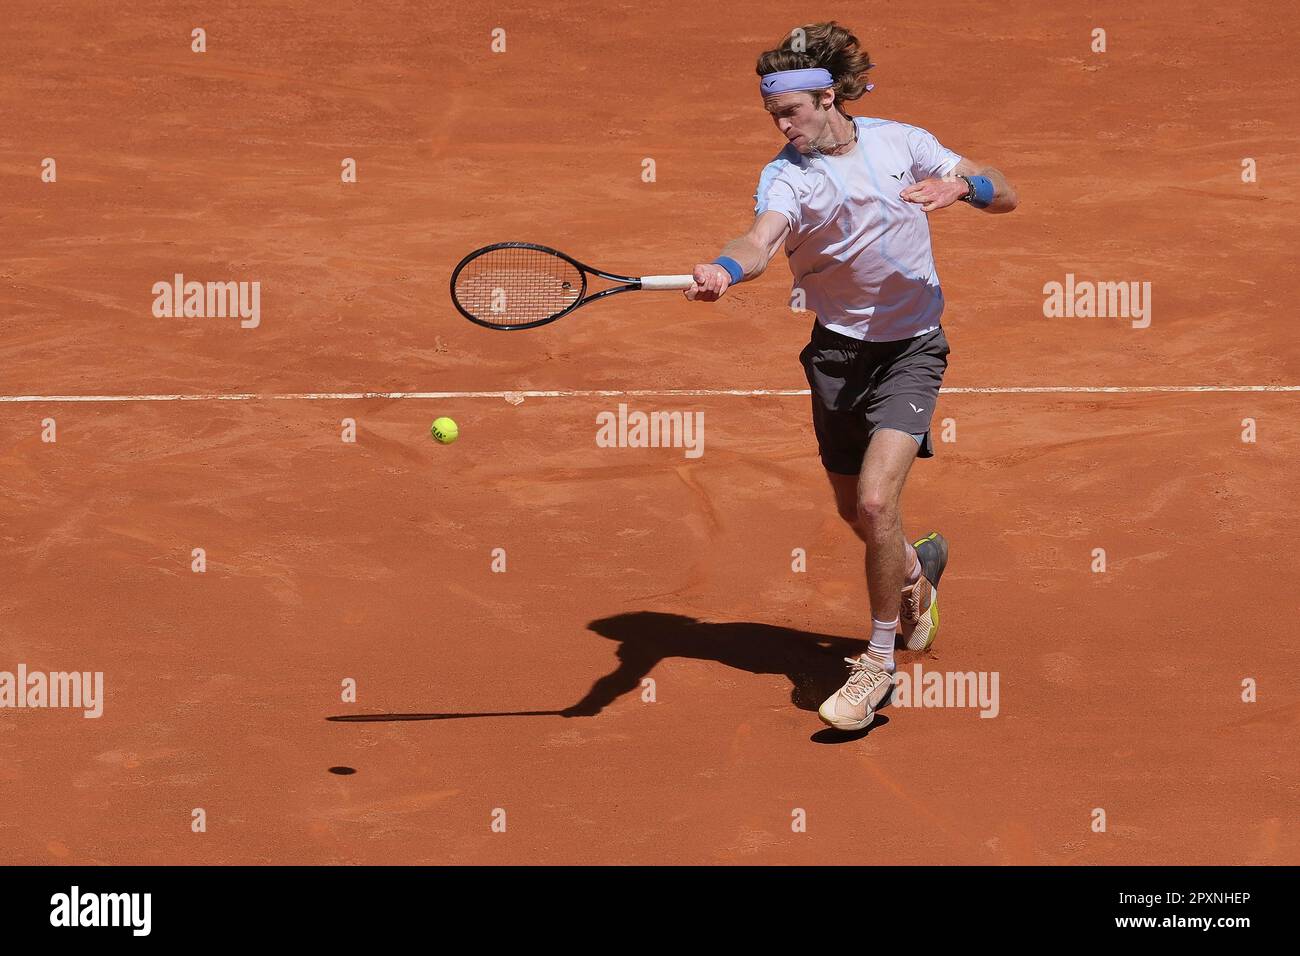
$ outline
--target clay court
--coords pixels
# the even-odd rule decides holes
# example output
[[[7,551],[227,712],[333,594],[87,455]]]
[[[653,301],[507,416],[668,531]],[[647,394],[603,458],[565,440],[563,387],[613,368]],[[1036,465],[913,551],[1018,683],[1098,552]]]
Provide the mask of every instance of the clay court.
[[[1290,5],[958,3],[800,6],[764,2],[737,11],[697,4],[222,4],[20,4],[0,37],[0,492],[0,670],[103,671],[103,717],[50,708],[0,711],[0,862],[32,864],[450,863],[1300,864],[1294,527],[1300,372],[1294,324],[1297,109]],[[866,734],[827,731],[815,713],[870,630],[859,543],[837,517],[816,452],[799,360],[812,317],[791,312],[785,258],[714,305],[648,292],[612,297],[534,331],[503,333],[471,326],[450,305],[447,280],[462,255],[491,242],[528,239],[627,274],[687,272],[750,224],[758,172],[782,146],[758,99],[754,58],[802,22],[836,18],[856,31],[876,63],[875,90],[850,110],[924,126],[956,151],[1003,168],[1022,198],[1010,217],[953,207],[930,216],[952,357],[936,419],[952,419],[954,438],[913,468],[903,505],[909,535],[940,528],[952,543],[940,639],[924,656],[900,652],[899,667],[1000,674],[1000,712],[991,720],[968,708],[886,708]],[[152,284],[185,278],[261,282],[261,322],[154,316]],[[618,408],[705,413],[704,451],[597,447],[596,416]],[[1083,280],[1151,283],[1152,319],[1044,317],[1044,283]],[[460,423],[454,445],[429,439],[436,416]]]

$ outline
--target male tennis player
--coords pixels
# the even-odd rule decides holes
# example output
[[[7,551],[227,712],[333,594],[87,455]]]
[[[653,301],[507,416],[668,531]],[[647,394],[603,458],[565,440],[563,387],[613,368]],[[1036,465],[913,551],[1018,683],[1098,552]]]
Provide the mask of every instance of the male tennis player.
[[[747,234],[728,243],[714,262],[695,265],[687,299],[714,302],[733,284],[759,276],[784,243],[797,295],[815,315],[811,340],[800,356],[812,391],[812,419],[821,457],[841,516],[866,545],[866,576],[873,620],[868,652],[848,661],[851,676],[818,710],[822,721],[847,732],[866,728],[893,685],[895,639],[900,629],[908,650],[929,649],[938,630],[937,586],[947,562],[948,542],[935,532],[910,545],[902,531],[898,502],[913,459],[933,457],[930,423],[950,351],[940,323],[944,302],[932,255],[927,214],[961,202],[990,213],[1011,212],[1018,197],[1000,171],[956,154],[923,129],[888,120],[849,117],[842,106],[872,88],[865,79],[872,64],[852,33],[833,22],[804,26],[758,60],[762,102],[788,143],[759,176],[754,222]]]

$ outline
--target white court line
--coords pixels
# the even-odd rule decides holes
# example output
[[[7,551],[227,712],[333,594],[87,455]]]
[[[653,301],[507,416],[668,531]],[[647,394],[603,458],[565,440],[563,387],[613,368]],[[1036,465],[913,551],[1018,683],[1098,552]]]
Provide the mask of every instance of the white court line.
[[[308,401],[434,399],[477,399],[481,398],[514,399],[570,397],[610,397],[809,396],[809,389],[672,389],[580,390],[356,392],[276,393],[111,394],[103,395],[0,395],[0,404],[254,401]],[[1202,385],[1193,386],[1009,386],[941,388],[941,394],[1081,394],[1299,392],[1300,385]]]

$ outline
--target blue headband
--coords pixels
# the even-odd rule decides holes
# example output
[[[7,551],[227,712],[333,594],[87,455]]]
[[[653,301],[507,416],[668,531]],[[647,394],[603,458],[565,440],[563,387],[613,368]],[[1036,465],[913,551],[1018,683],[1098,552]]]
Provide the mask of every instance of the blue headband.
[[[766,97],[788,92],[819,90],[833,87],[833,78],[830,72],[823,68],[806,68],[771,73],[762,76],[760,83],[761,96]],[[874,87],[871,83],[864,88],[869,91]]]

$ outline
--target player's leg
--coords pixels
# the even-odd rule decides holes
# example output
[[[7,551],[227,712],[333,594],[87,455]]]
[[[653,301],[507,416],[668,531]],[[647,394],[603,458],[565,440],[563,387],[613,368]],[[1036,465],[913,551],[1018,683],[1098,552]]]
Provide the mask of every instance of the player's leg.
[[[858,508],[860,475],[850,475],[827,472],[827,476],[832,488],[838,513],[858,538],[866,544],[868,539],[861,523],[861,516]],[[917,552],[904,533],[902,540],[904,551],[905,582],[903,592],[905,596],[908,587],[918,580],[922,573],[921,563],[917,560]]]
[[[861,528],[858,506],[858,486],[860,478],[858,474],[843,474],[827,471],[827,476],[832,488],[838,514],[865,545],[867,541],[865,531]]]
[[[859,509],[859,482],[870,434],[866,417],[858,405],[859,397],[868,393],[880,367],[875,357],[890,350],[846,338],[814,324],[812,339],[800,356],[812,391],[812,417],[822,463],[826,470],[836,501],[837,511],[865,544],[869,540]],[[824,702],[818,712],[822,721],[838,729],[849,731],[864,729],[874,719],[874,708],[882,702],[892,686],[892,678],[882,668],[864,657],[845,659],[850,666],[850,677],[844,686]],[[899,549],[904,548],[900,532]]]
[[[929,428],[949,350],[941,329],[912,340],[863,346],[865,360],[855,370],[859,379],[866,372],[868,381],[861,413],[867,436],[859,470],[855,531],[866,543],[866,571],[872,608],[872,633],[868,653],[848,660],[851,675],[843,687],[824,702],[818,713],[823,721],[843,731],[868,727],[892,687],[893,655],[897,627],[918,630],[914,637],[928,646],[937,626],[937,604],[927,589],[943,567],[933,559],[940,536],[930,535],[912,548],[903,536],[899,506],[902,488],[915,457],[933,457]],[[848,522],[851,513],[841,502],[844,479],[831,479],[841,516]],[[852,471],[829,465],[823,441],[823,462],[830,471]]]
[[[849,732],[867,727],[892,688],[893,644],[899,621],[900,596],[905,577],[906,542],[902,535],[899,504],[902,488],[918,445],[909,434],[881,428],[871,436],[858,476],[829,473],[839,513],[865,543],[865,570],[872,611],[872,631],[868,654],[846,659],[851,672],[846,683],[819,707],[819,717],[828,725]]]
[[[912,563],[909,559],[908,546],[903,534],[900,507],[902,489],[918,450],[917,442],[910,434],[891,428],[879,428],[872,434],[859,479],[857,504],[859,520],[867,545],[865,559],[867,583],[873,622],[869,655],[874,662],[888,671],[894,670],[893,647],[898,624],[902,593]]]
[[[892,359],[870,395],[867,415],[870,425],[878,431],[892,429],[907,433],[919,444],[915,457],[928,459],[934,455],[933,439],[929,429],[939,397],[941,383],[948,364],[949,347],[942,328],[907,342]],[[906,648],[917,652],[929,649],[937,634],[939,621],[938,584],[947,562],[948,546],[942,535],[932,531],[912,544],[904,558],[906,573],[901,595],[900,628]]]

